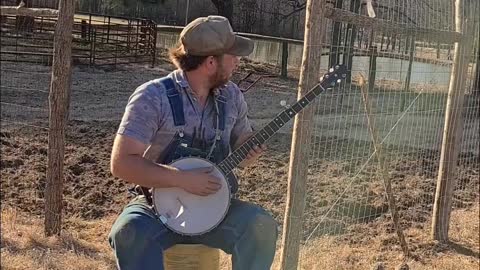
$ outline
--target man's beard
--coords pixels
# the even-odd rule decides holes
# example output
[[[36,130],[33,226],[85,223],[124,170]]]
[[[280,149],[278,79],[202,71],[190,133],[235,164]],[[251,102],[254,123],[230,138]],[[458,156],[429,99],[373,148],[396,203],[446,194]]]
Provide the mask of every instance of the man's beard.
[[[210,80],[212,87],[212,89],[214,89],[224,85],[228,83],[229,79],[228,75],[227,77],[226,75],[223,68],[221,67],[220,66],[217,70],[217,72],[212,76]]]

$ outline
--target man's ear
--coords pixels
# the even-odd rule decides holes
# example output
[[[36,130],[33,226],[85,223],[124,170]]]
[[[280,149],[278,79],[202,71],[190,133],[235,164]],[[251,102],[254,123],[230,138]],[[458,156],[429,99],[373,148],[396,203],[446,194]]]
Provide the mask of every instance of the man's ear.
[[[213,56],[208,56],[205,60],[204,65],[207,70],[209,74],[211,74],[215,73],[216,70],[218,65],[217,59]]]

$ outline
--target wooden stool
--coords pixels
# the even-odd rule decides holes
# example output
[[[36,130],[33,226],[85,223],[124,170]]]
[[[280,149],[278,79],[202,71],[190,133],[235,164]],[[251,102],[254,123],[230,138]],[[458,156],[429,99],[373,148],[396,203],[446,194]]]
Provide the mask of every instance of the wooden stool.
[[[218,249],[211,248],[203,245],[191,244],[178,244],[169,249],[164,252],[164,264],[165,270],[219,270],[219,260],[220,254]]]

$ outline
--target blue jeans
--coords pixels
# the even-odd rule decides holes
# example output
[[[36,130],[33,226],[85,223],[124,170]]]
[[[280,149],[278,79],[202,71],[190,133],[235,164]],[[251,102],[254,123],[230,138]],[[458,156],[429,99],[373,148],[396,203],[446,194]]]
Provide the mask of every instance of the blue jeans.
[[[198,236],[183,236],[175,233],[166,228],[147,204],[145,198],[140,196],[130,202],[124,209],[113,225],[109,237],[109,242],[114,251],[118,268],[124,270],[143,269],[141,270],[163,269],[163,251],[177,244],[202,244],[214,248],[220,249],[227,253],[232,255],[233,270],[261,270],[270,269],[275,254],[277,235],[277,223],[267,212],[257,205],[233,199],[228,213],[220,225],[208,233]]]

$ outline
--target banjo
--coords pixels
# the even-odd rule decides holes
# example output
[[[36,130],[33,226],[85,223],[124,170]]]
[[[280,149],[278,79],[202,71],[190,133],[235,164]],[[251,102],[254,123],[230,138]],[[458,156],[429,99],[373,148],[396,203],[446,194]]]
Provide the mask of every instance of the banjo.
[[[207,167],[213,167],[211,174],[220,179],[221,187],[216,193],[206,196],[201,196],[189,193],[183,189],[175,187],[167,188],[153,188],[152,193],[152,198],[153,208],[161,221],[169,229],[179,234],[189,236],[200,235],[208,232],[214,229],[222,222],[228,211],[232,197],[230,186],[226,176],[244,160],[251,149],[266,142],[279,130],[298,113],[306,107],[327,88],[334,86],[342,81],[346,76],[346,67],[338,64],[335,68],[331,68],[328,73],[321,77],[320,82],[294,104],[279,114],[269,123],[265,127],[258,131],[219,163],[215,164],[206,159],[195,157],[187,157],[176,160],[169,164],[169,165],[181,170],[188,170]]]

